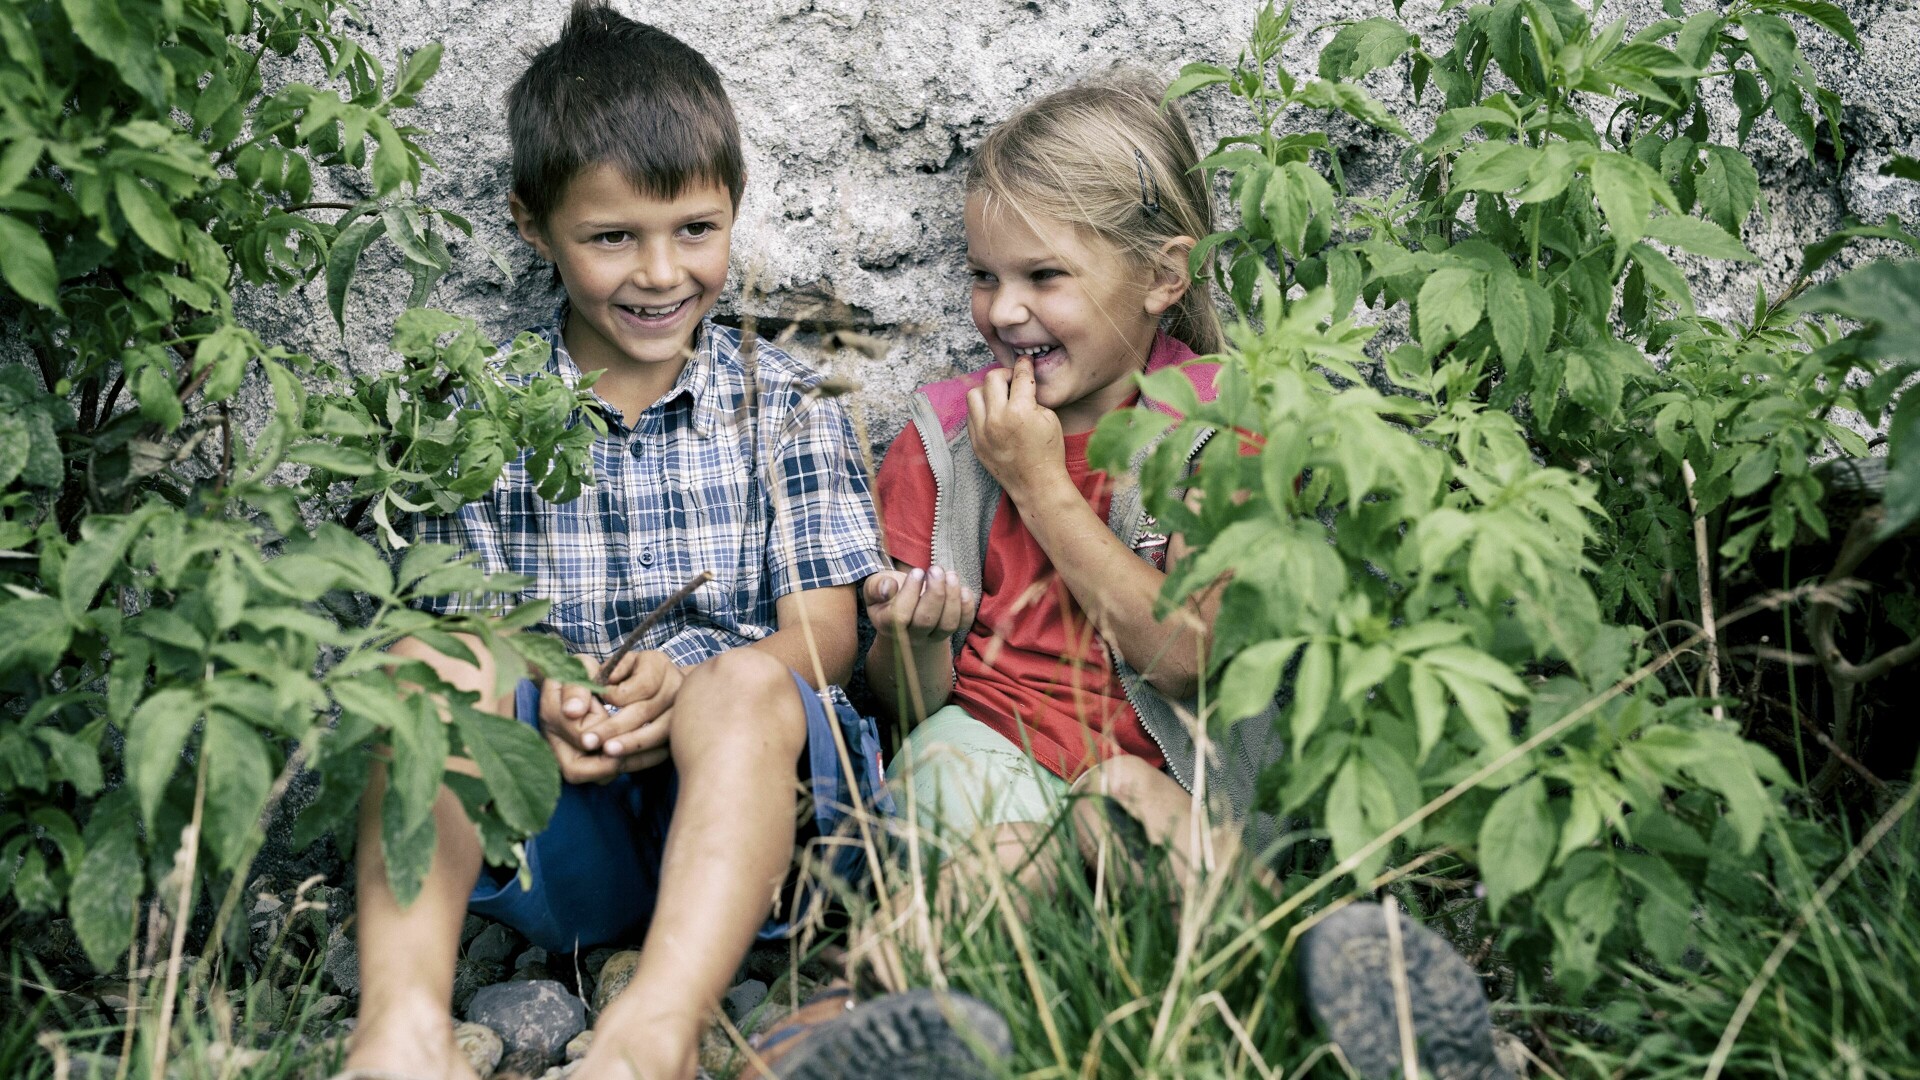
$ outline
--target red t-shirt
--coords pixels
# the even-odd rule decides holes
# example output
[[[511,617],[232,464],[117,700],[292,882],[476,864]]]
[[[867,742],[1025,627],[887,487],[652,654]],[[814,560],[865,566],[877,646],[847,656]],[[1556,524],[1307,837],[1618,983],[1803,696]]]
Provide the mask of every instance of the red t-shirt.
[[[1100,761],[1124,754],[1164,767],[1164,755],[1145,730],[1125,695],[1105,645],[1004,492],[993,520],[984,566],[982,595],[977,617],[955,662],[956,680],[951,701],[1019,746],[1029,746],[1038,762],[1069,781]],[[883,510],[887,547],[894,560],[923,569],[930,563],[935,487],[923,442],[911,425],[891,444],[877,478],[877,498]],[[1085,455],[1091,432],[1064,436],[1067,472],[1102,522],[1111,504],[1105,472],[1090,469]],[[960,535],[973,535],[976,529],[963,525]]]

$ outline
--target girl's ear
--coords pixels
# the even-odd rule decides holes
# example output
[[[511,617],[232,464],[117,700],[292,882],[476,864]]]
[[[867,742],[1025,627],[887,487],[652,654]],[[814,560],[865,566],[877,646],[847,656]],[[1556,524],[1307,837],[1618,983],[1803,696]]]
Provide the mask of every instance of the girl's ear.
[[[1145,298],[1144,307],[1147,313],[1157,318],[1171,309],[1183,298],[1189,287],[1188,257],[1197,242],[1192,237],[1180,236],[1165,241],[1152,260],[1153,280]]]
[[[545,261],[552,262],[553,258],[543,231],[532,214],[517,194],[511,194],[509,200],[511,214],[520,235]]]

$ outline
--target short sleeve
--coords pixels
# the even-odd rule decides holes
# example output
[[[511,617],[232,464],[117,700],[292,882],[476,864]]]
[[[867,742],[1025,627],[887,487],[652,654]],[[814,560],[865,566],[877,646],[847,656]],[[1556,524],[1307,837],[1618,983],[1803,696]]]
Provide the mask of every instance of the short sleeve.
[[[877,496],[884,524],[887,550],[893,559],[913,567],[926,568],[931,564],[931,545],[935,499],[935,483],[924,445],[915,426],[910,423],[891,444],[878,474]]]
[[[775,597],[806,590],[856,583],[885,567],[868,478],[850,420],[837,402],[822,397],[805,400],[786,423],[792,433],[782,444],[768,470],[772,481],[773,523],[766,556],[768,582]]]

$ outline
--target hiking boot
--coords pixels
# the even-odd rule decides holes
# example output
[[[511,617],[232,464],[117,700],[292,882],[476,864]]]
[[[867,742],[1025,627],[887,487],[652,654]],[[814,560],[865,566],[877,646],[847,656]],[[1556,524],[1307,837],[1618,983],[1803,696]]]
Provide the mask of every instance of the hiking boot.
[[[1310,1012],[1353,1069],[1368,1080],[1397,1080],[1405,1075],[1393,973],[1393,949],[1385,907],[1371,903],[1355,903],[1328,916],[1307,932],[1302,941],[1301,979]],[[1477,974],[1443,938],[1396,911],[1418,1065],[1424,1074],[1437,1080],[1512,1080],[1496,1054],[1488,1006]]]
[[[1005,1019],[991,1007],[967,995],[918,989],[855,1003],[849,991],[837,988],[816,996],[789,1017],[784,1025],[755,1040],[754,1052],[764,1070],[750,1062],[740,1076],[786,1080],[839,1080],[843,1078],[886,1077],[907,1080],[992,1080],[1002,1074],[999,1064],[1012,1054],[1011,1035]]]

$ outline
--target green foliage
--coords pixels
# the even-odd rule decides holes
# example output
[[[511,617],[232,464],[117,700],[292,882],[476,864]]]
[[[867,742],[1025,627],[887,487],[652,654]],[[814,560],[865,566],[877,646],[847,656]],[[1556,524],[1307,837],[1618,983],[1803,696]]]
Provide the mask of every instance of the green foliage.
[[[1836,98],[1813,82],[1788,13],[1853,42],[1852,23],[1833,4],[1756,1],[1662,20],[1633,35],[1564,0],[1498,0],[1456,8],[1452,43],[1436,48],[1383,18],[1345,25],[1320,56],[1319,80],[1296,79],[1279,60],[1289,16],[1267,7],[1235,66],[1189,65],[1168,96],[1219,85],[1248,104],[1256,129],[1224,139],[1204,164],[1229,171],[1240,222],[1195,251],[1239,309],[1214,404],[1193,408],[1149,457],[1141,480],[1151,514],[1197,549],[1169,578],[1165,604],[1226,578],[1211,663],[1222,679],[1215,720],[1253,715],[1297,662],[1283,719],[1290,751],[1266,778],[1274,810],[1316,823],[1358,883],[1417,851],[1444,846],[1475,862],[1504,945],[1574,998],[1631,948],[1673,961],[1690,942],[1709,844],[1743,856],[1757,850],[1789,776],[1664,669],[1674,661],[1645,630],[1672,596],[1697,597],[1693,518],[1707,521],[1724,571],[1738,566],[1761,539],[1778,548],[1828,530],[1810,457],[1868,452],[1864,440],[1832,417],[1845,408],[1878,422],[1912,368],[1874,350],[1911,323],[1920,287],[1897,265],[1862,271],[1791,306],[1806,279],[1732,327],[1699,315],[1677,258],[1753,261],[1739,234],[1761,199],[1757,172],[1738,144],[1765,114],[1814,152],[1817,115],[1840,153]],[[1335,109],[1405,143],[1400,188],[1365,197],[1349,192],[1326,136],[1304,130],[1310,111]],[[1441,110],[1423,138],[1349,80],[1402,62],[1416,94]],[[1167,418],[1126,412],[1104,421],[1092,452],[1116,468],[1164,434]],[[1219,432],[1199,461],[1199,500],[1179,492],[1183,448],[1203,428]],[[1714,82],[1730,86],[1741,116],[1727,143],[1703,97]],[[1378,347],[1356,304],[1405,329]],[[1870,323],[1851,335],[1813,309]]]
[[[494,863],[517,864],[516,840],[541,827],[559,792],[553,760],[530,729],[478,713],[472,694],[406,699],[402,684],[440,685],[422,666],[389,671],[383,647],[412,635],[458,655],[457,632],[568,678],[580,673],[548,639],[515,633],[540,619],[543,604],[515,604],[522,581],[486,576],[449,546],[409,546],[394,524],[405,513],[449,510],[488,491],[507,462],[523,459],[548,499],[570,500],[585,483],[592,422],[580,422],[581,391],[537,377],[546,348],[530,337],[497,351],[472,321],[421,308],[450,262],[448,226],[464,234],[467,223],[418,204],[410,194],[431,162],[401,117],[439,65],[437,45],[385,64],[337,26],[353,9],[334,0],[38,0],[0,8],[0,322],[33,364],[0,367],[0,860],[0,899],[26,913],[66,912],[95,964],[125,957],[150,880],[184,855],[199,877],[242,875],[263,834],[260,824],[295,769],[316,770],[322,793],[298,824],[302,844],[331,831],[350,844],[354,807],[376,754],[392,760],[384,837],[393,885],[410,898],[433,850],[432,803],[450,753],[480,762],[480,779],[455,778]],[[341,323],[360,254],[381,239],[400,250],[415,280],[383,371],[356,375],[265,341],[235,318],[233,295],[244,284],[296,289],[324,275],[329,305]],[[316,168],[364,175],[372,197],[352,205],[312,201]],[[481,599],[500,615],[433,616],[413,605],[454,594]],[[320,73],[324,83],[270,85],[262,66]]]

